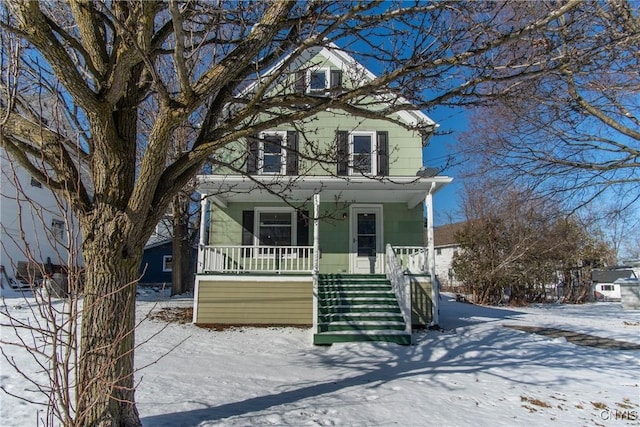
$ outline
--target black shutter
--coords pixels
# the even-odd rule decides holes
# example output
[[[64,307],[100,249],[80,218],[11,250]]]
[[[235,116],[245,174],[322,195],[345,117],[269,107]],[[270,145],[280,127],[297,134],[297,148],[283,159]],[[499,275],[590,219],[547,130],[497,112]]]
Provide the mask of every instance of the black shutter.
[[[298,175],[298,146],[299,148],[298,139],[298,131],[287,131],[286,168],[286,175]]]
[[[348,175],[348,161],[349,157],[348,146],[348,131],[336,131],[337,147],[337,176],[344,176]]]
[[[309,246],[309,221],[310,223],[309,215],[309,211],[305,210],[297,210],[297,234],[296,241],[298,246]]]
[[[242,212],[242,246],[253,246],[254,240],[254,210],[246,210]]]
[[[340,88],[342,87],[342,71],[340,70],[331,70],[330,73],[330,87],[331,89]]]
[[[304,93],[306,88],[306,73],[303,71],[297,71],[295,74],[295,89],[294,89],[296,93]]]
[[[247,210],[242,212],[242,245],[252,247],[242,249],[243,255],[245,257],[251,257],[253,256],[254,232],[254,210]]]
[[[247,173],[252,174],[256,174],[258,171],[259,147],[259,140],[257,136],[251,136],[247,138],[248,151],[247,164]]]
[[[377,134],[377,176],[389,176],[389,150],[388,131],[378,131]]]
[[[299,246],[309,246],[309,224],[310,220],[309,215],[309,211],[305,210],[297,210],[297,229],[296,244]],[[303,257],[305,256],[305,250],[299,250],[298,256]]]

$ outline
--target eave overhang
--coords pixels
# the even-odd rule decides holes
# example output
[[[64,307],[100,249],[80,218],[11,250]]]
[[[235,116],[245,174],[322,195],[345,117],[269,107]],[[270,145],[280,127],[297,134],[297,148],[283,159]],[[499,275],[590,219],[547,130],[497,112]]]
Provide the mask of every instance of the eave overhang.
[[[381,177],[352,176],[348,177],[318,176],[295,176],[255,175],[249,176],[227,175],[198,175],[196,191],[223,207],[232,202],[276,203],[286,201],[292,204],[301,204],[312,200],[313,194],[318,193],[323,202],[348,203],[406,203],[409,208],[414,208],[425,200],[426,195],[434,185],[432,195],[451,182],[453,178],[446,176],[420,177],[403,176]]]

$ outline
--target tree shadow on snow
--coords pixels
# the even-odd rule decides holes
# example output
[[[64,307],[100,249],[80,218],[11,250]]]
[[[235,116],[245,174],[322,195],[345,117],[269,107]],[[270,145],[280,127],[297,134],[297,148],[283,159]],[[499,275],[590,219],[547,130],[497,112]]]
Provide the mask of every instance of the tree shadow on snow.
[[[478,305],[462,302],[457,302],[454,296],[447,294],[441,294],[440,305],[440,317],[439,326],[445,329],[453,329],[491,321],[510,319],[516,319],[524,313],[517,311],[510,309]]]
[[[452,301],[443,296],[441,321],[445,331],[430,331],[414,334],[416,345],[402,346],[386,343],[354,343],[336,344],[332,347],[317,347],[299,359],[298,364],[325,370],[332,376],[321,382],[315,381],[289,383],[284,377],[281,385],[270,394],[198,409],[145,417],[142,422],[146,426],[194,426],[234,418],[234,422],[252,424],[251,418],[265,416],[264,411],[268,410],[282,415],[290,411],[301,411],[318,403],[314,399],[336,393],[333,407],[341,405],[349,406],[363,403],[363,392],[383,388],[391,389],[390,382],[409,381],[423,385],[426,393],[454,391],[459,388],[456,375],[491,375],[495,380],[542,387],[550,387],[590,380],[572,373],[572,369],[579,365],[581,374],[590,369],[601,374],[603,370],[610,370],[621,380],[626,376],[633,380],[633,373],[620,372],[616,353],[607,350],[589,349],[569,344],[563,339],[552,340],[501,326],[501,320],[517,320],[522,313],[507,309],[476,306]],[[464,328],[472,324],[498,322],[494,327]],[[337,394],[352,387],[361,387],[362,392]],[[554,368],[554,375],[539,375],[540,370]]]

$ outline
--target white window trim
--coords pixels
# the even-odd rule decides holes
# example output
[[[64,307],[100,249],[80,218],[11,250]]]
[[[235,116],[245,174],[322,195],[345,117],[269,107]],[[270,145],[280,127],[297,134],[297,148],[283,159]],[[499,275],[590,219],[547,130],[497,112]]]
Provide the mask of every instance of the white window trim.
[[[273,213],[288,212],[291,216],[291,240],[287,246],[295,246],[295,241],[297,234],[297,222],[296,211],[290,207],[256,207],[254,210],[254,246],[256,247],[260,246],[259,235],[260,237],[260,213]],[[254,257],[259,258],[268,258],[272,256],[266,253],[262,254],[258,251],[254,251]],[[287,254],[287,258],[293,258],[297,257],[297,253]]]
[[[287,165],[287,153],[286,149],[287,145],[287,131],[264,131],[259,134],[258,159],[258,173],[261,175],[286,175]],[[279,172],[264,172],[264,159],[265,155],[264,148],[264,142],[265,136],[273,136],[273,135],[280,137],[282,141],[281,148],[281,166]]]
[[[350,131],[349,134],[348,146],[349,152],[349,175],[361,175],[373,176],[377,174],[377,131]],[[368,173],[363,173],[353,167],[354,163],[354,136],[364,136],[362,135],[371,136],[371,171]]]
[[[165,272],[172,272],[172,265],[173,259],[172,261],[173,256],[171,255],[163,255],[162,264],[162,271]],[[171,268],[167,268],[167,259],[171,258]]]
[[[331,81],[331,69],[328,67],[322,67],[320,68],[315,68],[307,70],[306,75],[306,93],[324,93],[330,89]],[[318,72],[324,72],[325,76],[325,87],[322,89],[311,89],[311,78],[312,74]]]

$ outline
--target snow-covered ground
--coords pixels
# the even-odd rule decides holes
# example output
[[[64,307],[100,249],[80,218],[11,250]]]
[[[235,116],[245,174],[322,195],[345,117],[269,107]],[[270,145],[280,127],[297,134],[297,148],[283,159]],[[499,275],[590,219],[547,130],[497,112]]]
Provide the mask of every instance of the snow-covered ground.
[[[490,308],[455,302],[443,294],[440,331],[416,333],[416,345],[407,347],[382,343],[335,344],[329,347],[313,347],[309,328],[240,328],[222,331],[202,329],[189,324],[167,323],[160,320],[145,319],[138,328],[138,343],[166,328],[136,351],[136,366],[150,365],[136,375],[139,385],[135,396],[144,426],[303,426],[326,425],[351,426],[516,426],[591,426],[639,425],[640,415],[640,351],[600,349],[572,344],[563,338],[549,338],[505,327],[511,325],[552,327],[640,343],[640,311],[623,311],[619,302],[582,305],[540,305],[524,308]],[[0,393],[0,426],[36,426],[38,407]],[[164,308],[189,306],[190,300],[183,298],[163,298],[155,307],[151,297],[139,300],[138,317]],[[29,386],[2,361],[1,386],[13,393],[23,393]],[[6,309],[17,318],[29,317],[28,302],[18,297],[5,299]],[[36,366],[23,354],[11,349],[23,370],[37,372]],[[11,339],[12,330],[3,327],[2,338]]]

